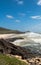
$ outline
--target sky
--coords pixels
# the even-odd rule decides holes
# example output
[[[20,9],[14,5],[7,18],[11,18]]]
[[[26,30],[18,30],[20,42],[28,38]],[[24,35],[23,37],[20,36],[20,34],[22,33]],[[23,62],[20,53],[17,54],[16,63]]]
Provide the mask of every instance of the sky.
[[[0,0],[0,27],[2,27],[14,30],[27,31],[37,32],[41,32],[41,0]]]

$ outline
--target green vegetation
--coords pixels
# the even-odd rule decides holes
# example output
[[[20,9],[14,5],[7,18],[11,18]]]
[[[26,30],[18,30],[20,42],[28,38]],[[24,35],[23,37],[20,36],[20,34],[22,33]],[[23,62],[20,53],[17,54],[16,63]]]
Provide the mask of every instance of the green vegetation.
[[[26,62],[21,61],[14,57],[10,57],[2,54],[0,54],[0,65],[29,65],[25,63]]]

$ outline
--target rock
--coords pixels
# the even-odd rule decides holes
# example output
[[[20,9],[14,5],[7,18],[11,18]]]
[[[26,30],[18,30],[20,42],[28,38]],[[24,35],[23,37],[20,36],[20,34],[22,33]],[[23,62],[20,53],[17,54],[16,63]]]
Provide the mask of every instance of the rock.
[[[7,54],[17,55],[22,56],[22,59],[26,59],[30,56],[32,55],[28,53],[30,52],[28,49],[28,52],[25,48],[18,46],[17,46],[11,43],[6,40],[2,39],[0,39],[0,53]]]

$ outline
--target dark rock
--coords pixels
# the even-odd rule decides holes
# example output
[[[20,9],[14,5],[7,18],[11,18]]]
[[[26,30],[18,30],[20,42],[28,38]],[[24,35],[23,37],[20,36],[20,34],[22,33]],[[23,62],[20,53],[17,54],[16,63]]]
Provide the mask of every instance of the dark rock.
[[[18,46],[15,45],[3,39],[0,39],[0,52],[4,54],[9,54],[22,56],[22,59],[26,59],[32,56],[33,55],[29,53],[30,51],[29,49],[28,52],[25,48]]]
[[[16,40],[21,39],[25,39],[21,37],[13,37],[15,38],[11,38],[5,39],[10,42],[14,42]]]

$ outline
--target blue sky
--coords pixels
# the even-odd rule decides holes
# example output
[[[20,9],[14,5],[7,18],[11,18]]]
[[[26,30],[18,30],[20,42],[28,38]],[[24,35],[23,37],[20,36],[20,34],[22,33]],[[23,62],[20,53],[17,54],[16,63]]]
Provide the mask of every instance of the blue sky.
[[[0,0],[0,27],[8,28],[11,29],[15,30],[28,31],[29,30],[30,31],[37,32],[41,32],[41,0]]]

